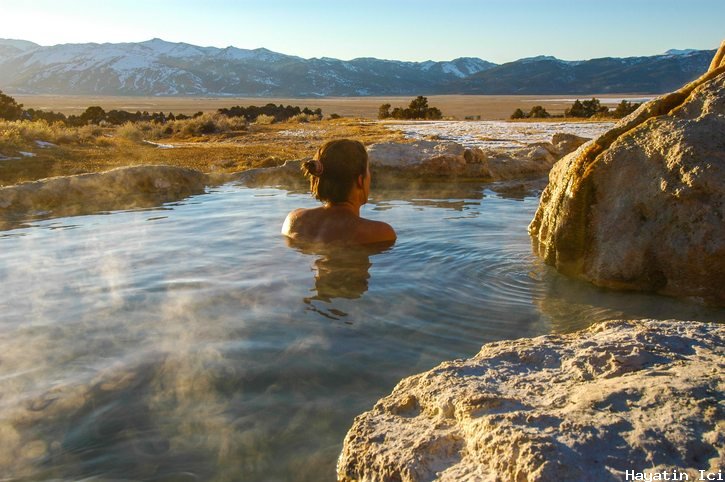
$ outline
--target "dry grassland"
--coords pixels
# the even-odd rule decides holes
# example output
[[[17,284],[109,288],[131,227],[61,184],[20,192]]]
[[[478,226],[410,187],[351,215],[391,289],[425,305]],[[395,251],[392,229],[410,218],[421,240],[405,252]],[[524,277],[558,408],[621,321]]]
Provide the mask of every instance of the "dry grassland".
[[[251,168],[275,166],[287,160],[312,156],[318,147],[327,140],[335,138],[353,138],[367,144],[385,141],[404,141],[402,134],[386,128],[379,123],[356,119],[339,119],[305,123],[283,123],[268,125],[251,125],[245,130],[191,137],[162,138],[157,141],[162,144],[172,145],[174,148],[162,148],[149,143],[131,140],[117,135],[118,129],[112,128],[101,129],[96,127],[91,134],[87,128],[77,129],[78,134],[71,128],[58,133],[50,127],[41,139],[26,139],[4,144],[0,135],[0,154],[19,158],[0,161],[0,186],[50,177],[103,171],[118,167],[147,164],[170,165],[190,168],[205,172],[235,172]],[[56,147],[40,148],[34,140],[43,140],[57,143]],[[20,151],[32,153],[34,157],[21,156]],[[36,129],[43,134],[44,129]]]
[[[315,108],[321,108],[325,116],[335,113],[342,116],[375,119],[380,105],[388,103],[394,106],[406,107],[413,97],[347,97],[307,98],[256,98],[244,97],[222,98],[186,97],[124,97],[27,95],[13,94],[13,97],[27,108],[58,111],[67,114],[79,114],[92,105],[99,105],[107,111],[114,109],[132,111],[167,112],[190,114],[200,111],[207,112],[221,108],[235,106],[263,105],[269,103]],[[454,117],[462,120],[467,116],[481,116],[481,120],[506,120],[518,107],[527,112],[533,105],[541,104],[553,115],[562,114],[571,104],[576,97],[583,100],[595,97],[605,103],[606,99],[639,98],[634,95],[608,95],[592,94],[579,96],[569,95],[436,95],[428,96],[429,105],[437,107],[447,116]]]

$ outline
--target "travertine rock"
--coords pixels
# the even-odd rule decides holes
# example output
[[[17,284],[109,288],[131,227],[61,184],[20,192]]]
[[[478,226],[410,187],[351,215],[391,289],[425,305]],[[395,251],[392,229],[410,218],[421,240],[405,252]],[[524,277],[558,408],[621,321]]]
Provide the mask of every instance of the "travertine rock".
[[[303,160],[289,160],[280,166],[264,168],[257,168],[239,172],[229,175],[229,179],[251,187],[270,186],[299,187],[309,186],[302,173],[301,168]]]
[[[107,210],[114,210],[153,206],[192,195],[203,193],[209,180],[205,174],[193,170],[168,166],[136,166],[115,169],[108,172],[57,177],[0,188],[0,229],[6,229],[29,217],[53,217],[85,214]]]
[[[556,149],[559,156],[563,156],[572,152],[591,139],[586,138],[567,133],[557,133],[552,136],[552,140],[551,142]]]
[[[537,250],[544,260],[566,274],[585,279],[601,286],[620,289],[648,290],[670,295],[700,298],[717,305],[725,305],[725,62],[721,59],[711,71],[678,91],[648,102],[609,131],[558,162],[549,174],[550,181],[541,198],[541,204],[529,228]],[[725,50],[725,42],[718,56]]]
[[[367,148],[371,166],[390,167],[404,169],[413,169],[432,160],[441,159],[460,159],[464,165],[467,161],[466,156],[472,163],[481,162],[483,153],[478,149],[467,149],[462,145],[454,142],[434,141],[418,141],[410,144],[391,142],[373,144]]]
[[[537,143],[516,149],[504,150],[469,148],[455,142],[431,141],[419,141],[408,144],[391,142],[370,145],[368,149],[371,169],[384,175],[411,176],[418,178],[473,179],[485,181],[513,179],[545,175],[556,161],[563,154],[559,148],[550,143]],[[560,146],[566,150],[567,145]]]
[[[576,334],[490,343],[471,359],[446,362],[425,373],[402,380],[388,397],[381,399],[372,410],[357,417],[347,435],[337,467],[339,481],[477,481],[492,480],[539,481],[624,481],[626,470],[659,472],[677,469],[689,472],[695,481],[698,468],[716,472],[725,465],[725,417],[721,398],[725,385],[725,326],[697,322],[644,320],[603,322]]]

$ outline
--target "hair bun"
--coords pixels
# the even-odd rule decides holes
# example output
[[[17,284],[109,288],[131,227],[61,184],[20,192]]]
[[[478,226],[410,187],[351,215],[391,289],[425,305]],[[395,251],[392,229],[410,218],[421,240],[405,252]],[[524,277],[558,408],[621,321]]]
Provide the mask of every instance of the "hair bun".
[[[304,162],[304,166],[308,173],[314,176],[319,177],[321,176],[324,170],[324,165],[320,160],[314,159]]]

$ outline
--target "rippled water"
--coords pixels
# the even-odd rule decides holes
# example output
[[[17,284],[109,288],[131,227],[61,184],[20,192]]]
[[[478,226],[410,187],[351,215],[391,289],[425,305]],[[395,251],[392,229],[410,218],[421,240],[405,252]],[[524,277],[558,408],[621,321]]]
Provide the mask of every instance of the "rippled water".
[[[470,184],[433,192],[385,192],[364,209],[362,215],[392,223],[400,237],[391,249],[312,252],[288,246],[278,231],[285,214],[294,207],[316,205],[308,196],[272,189],[247,189],[231,185],[159,209],[57,219],[0,234],[0,479],[185,480],[333,480],[335,459],[354,416],[368,409],[403,377],[431,368],[443,360],[472,356],[484,342],[579,329],[599,320],[621,317],[653,317],[725,321],[725,312],[667,298],[607,292],[560,276],[533,257],[526,228],[538,202],[535,196],[501,197],[483,185]]]

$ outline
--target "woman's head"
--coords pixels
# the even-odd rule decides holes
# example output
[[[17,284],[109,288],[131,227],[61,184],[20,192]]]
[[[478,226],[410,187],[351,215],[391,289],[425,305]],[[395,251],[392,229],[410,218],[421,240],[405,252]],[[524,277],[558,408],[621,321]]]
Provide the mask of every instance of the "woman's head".
[[[343,202],[347,200],[351,190],[360,176],[364,178],[368,176],[368,157],[364,145],[358,141],[343,139],[329,141],[319,148],[313,160],[304,162],[302,168],[304,173],[310,180],[310,189],[315,198],[324,202]]]

